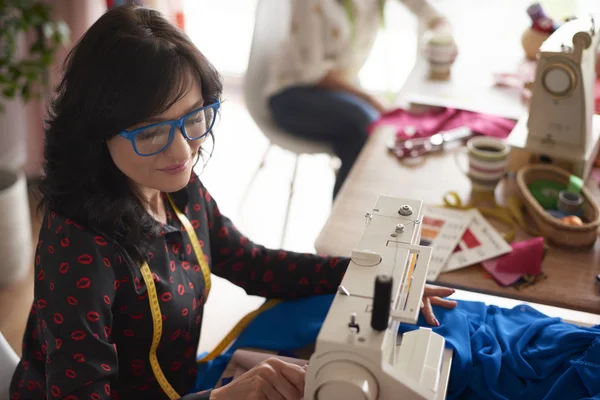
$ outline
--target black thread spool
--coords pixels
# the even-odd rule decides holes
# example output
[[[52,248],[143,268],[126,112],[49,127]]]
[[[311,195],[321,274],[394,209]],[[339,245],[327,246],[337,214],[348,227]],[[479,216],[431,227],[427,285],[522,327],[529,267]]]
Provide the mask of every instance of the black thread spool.
[[[383,331],[387,329],[390,314],[393,280],[391,276],[385,275],[377,275],[375,282],[372,313],[371,320],[371,327],[377,331]]]

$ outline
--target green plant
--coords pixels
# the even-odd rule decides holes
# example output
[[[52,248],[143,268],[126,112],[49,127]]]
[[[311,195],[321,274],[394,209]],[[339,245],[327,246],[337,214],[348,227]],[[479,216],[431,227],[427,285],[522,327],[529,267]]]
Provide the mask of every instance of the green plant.
[[[46,3],[39,0],[0,0],[0,91],[5,98],[12,99],[20,95],[27,102],[31,97],[39,95],[38,89],[46,84],[48,80],[48,68],[53,62],[57,49],[68,41],[70,33],[66,24],[62,21],[52,21],[52,8]],[[21,49],[22,43],[30,43],[29,48]],[[0,112],[3,105],[0,101]]]

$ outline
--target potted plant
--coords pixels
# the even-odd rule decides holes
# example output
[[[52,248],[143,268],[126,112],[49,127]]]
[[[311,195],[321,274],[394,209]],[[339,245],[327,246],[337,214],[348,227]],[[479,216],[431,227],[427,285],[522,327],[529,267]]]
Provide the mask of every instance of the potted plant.
[[[64,22],[52,20],[52,10],[48,2],[32,0],[0,0],[0,235],[3,239],[0,242],[0,286],[7,285],[23,276],[29,269],[31,262],[31,239],[30,214],[26,179],[23,169],[27,155],[26,149],[28,133],[25,105],[30,99],[42,97],[49,77],[48,69],[54,60],[55,52],[68,39],[69,31]]]
[[[0,167],[20,168],[25,163],[27,130],[24,106],[30,99],[42,96],[48,81],[48,68],[53,63],[56,50],[68,40],[69,30],[65,22],[52,20],[52,10],[48,3],[40,0],[0,0]]]

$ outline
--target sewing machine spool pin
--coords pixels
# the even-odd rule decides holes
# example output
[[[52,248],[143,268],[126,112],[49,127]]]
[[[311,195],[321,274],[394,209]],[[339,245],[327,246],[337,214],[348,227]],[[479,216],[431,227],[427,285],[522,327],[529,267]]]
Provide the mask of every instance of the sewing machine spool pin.
[[[338,292],[347,296],[350,296],[350,292],[343,286],[341,284],[338,288]]]

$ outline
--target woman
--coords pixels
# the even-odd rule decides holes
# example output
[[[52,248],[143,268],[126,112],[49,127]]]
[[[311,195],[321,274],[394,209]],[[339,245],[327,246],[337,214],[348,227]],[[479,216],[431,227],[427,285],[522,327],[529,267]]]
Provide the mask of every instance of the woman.
[[[23,355],[11,384],[12,398],[108,399],[167,398],[151,360],[154,353],[167,383],[185,399],[300,398],[305,370],[272,359],[226,387],[206,393],[187,394],[195,381],[197,347],[211,272],[244,288],[249,294],[287,299],[334,291],[341,280],[349,261],[266,249],[246,239],[222,213],[193,170],[220,105],[221,83],[216,71],[183,33],[151,9],[126,6],[107,11],[87,32],[68,57],[47,125],[42,205],[45,214],[35,258],[35,295],[23,342]],[[158,349],[153,350],[154,315],[163,323]],[[453,291],[446,289],[432,289],[426,294],[447,296]],[[449,301],[433,297],[430,302],[453,306]],[[430,307],[426,309],[430,322],[434,322]],[[155,295],[158,303],[150,306]]]
[[[342,165],[337,174],[333,192],[334,198],[339,191],[367,138],[367,127],[387,109],[381,102],[356,84],[359,71],[368,57],[381,24],[385,0],[292,0],[292,17],[290,33],[272,63],[266,93],[273,118],[277,125],[291,134],[302,138],[330,143]],[[425,0],[401,0],[415,14],[424,20],[432,30],[449,30],[449,23]]]

